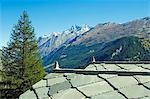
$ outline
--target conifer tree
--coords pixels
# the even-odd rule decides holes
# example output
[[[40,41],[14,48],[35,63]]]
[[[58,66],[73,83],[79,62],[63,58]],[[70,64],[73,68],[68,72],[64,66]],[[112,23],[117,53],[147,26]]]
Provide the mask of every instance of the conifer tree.
[[[23,92],[30,88],[31,88],[31,86],[42,78],[45,74],[40,56],[38,52],[38,46],[36,38],[35,39],[34,29],[32,26],[28,16],[26,12],[24,11],[19,20],[17,25],[15,25],[12,31],[11,38],[9,42],[7,47],[3,47],[2,52],[2,57],[3,71],[5,72],[4,79],[2,80],[9,82],[10,82],[11,86],[9,86],[10,89],[19,90],[19,92]]]

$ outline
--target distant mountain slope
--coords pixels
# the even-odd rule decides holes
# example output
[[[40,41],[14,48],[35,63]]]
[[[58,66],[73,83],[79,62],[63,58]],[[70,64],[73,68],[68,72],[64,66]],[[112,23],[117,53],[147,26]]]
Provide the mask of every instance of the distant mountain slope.
[[[140,19],[125,23],[121,24],[113,23],[109,23],[111,22],[96,25],[92,30],[86,33],[82,36],[77,38],[75,42],[72,43],[75,44],[80,44],[91,45],[97,43],[106,42],[114,40],[125,36],[135,36],[147,38],[150,38],[150,17],[146,17],[141,19]]]
[[[104,44],[105,43],[101,43],[90,46],[86,46],[81,44],[77,45],[73,45],[66,47],[64,46],[52,55],[45,57],[44,60],[45,65],[51,64],[57,60],[60,62],[61,66],[61,67],[70,68],[85,68],[86,65],[91,62],[92,56],[95,56],[96,58],[96,60],[116,60],[123,61],[127,60],[131,61],[138,60],[150,60],[150,54],[148,50],[146,50],[141,42],[142,42],[142,39],[132,36],[128,36],[130,37],[123,37],[119,39],[112,41],[109,42]]]
[[[146,60],[150,60],[150,54],[144,47],[142,43],[142,39],[141,39],[137,37],[129,36],[131,37],[123,37],[114,41],[110,42],[105,44],[103,48],[98,52],[96,53],[99,53],[95,55],[98,60],[112,60],[119,61],[121,60],[125,61],[123,60],[131,61],[135,61],[142,60],[140,61]]]
[[[49,65],[55,62],[56,60],[59,61],[62,66],[62,67],[73,68],[84,68],[83,66],[87,65],[91,59],[91,57],[95,56],[99,60],[138,60],[150,60],[149,53],[150,53],[148,48],[145,48],[149,46],[150,46],[148,42],[149,42],[150,38],[150,17],[146,17],[141,19],[140,19],[121,24],[113,23],[108,22],[108,23],[99,24],[94,27],[83,33],[80,33],[79,37],[78,35],[72,37],[70,36],[68,41],[68,37],[63,43],[56,44],[60,46],[56,47],[54,42],[51,46],[49,43],[42,45],[46,45],[48,47],[40,47],[40,50],[45,52],[46,50],[50,53],[46,53],[43,58],[43,62],[45,66]],[[69,36],[75,33],[77,32],[69,32]],[[61,42],[61,39],[57,40],[57,39],[53,41]],[[63,32],[62,34],[58,37],[63,37]],[[54,48],[53,50],[49,50],[49,48]],[[55,47],[52,46],[54,45]]]
[[[61,46],[64,44],[68,44],[67,43],[72,41],[72,40],[78,36],[79,36],[86,32],[90,30],[91,28],[87,25],[82,26],[82,27],[76,25],[74,26],[73,26],[70,28],[62,32],[54,32],[52,33],[48,36],[40,37],[38,41],[39,47],[39,51],[42,57],[46,56],[53,51],[55,51]]]

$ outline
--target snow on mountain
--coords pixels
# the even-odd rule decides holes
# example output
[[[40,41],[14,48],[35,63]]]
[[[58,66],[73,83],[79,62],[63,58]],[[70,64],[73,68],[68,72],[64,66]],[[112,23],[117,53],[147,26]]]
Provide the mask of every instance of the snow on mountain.
[[[51,52],[57,49],[62,45],[67,42],[67,43],[71,41],[78,36],[79,36],[88,31],[92,28],[90,27],[86,24],[82,26],[76,26],[78,25],[70,26],[72,27],[62,32],[55,32],[49,33],[51,34],[47,36],[45,35],[41,37],[39,37],[38,41],[39,47],[39,51],[41,56],[43,57],[47,55]]]

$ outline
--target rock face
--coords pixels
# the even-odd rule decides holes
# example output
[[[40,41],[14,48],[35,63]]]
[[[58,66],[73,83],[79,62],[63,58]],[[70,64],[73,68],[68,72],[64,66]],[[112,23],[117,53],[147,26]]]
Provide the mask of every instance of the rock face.
[[[60,48],[58,47],[65,45],[63,44],[67,44],[72,41],[77,37],[82,35],[84,33],[90,30],[91,29],[88,25],[84,25],[81,27],[76,25],[74,26],[73,26],[69,29],[66,30],[62,32],[54,32],[49,35],[50,36],[44,36],[39,38],[38,41],[39,47],[39,51],[42,57],[46,56],[53,51],[57,50],[58,49]]]
[[[38,99],[132,99],[138,99],[140,98],[145,99],[149,99],[150,97],[150,76],[142,76],[138,75],[130,76],[123,76],[107,74],[101,74],[89,75],[91,74],[86,75],[73,73],[50,73],[52,74],[48,74],[45,78],[34,85],[33,86],[34,91],[35,89],[35,94],[33,91],[29,90],[22,94],[19,99],[29,99],[29,98],[33,99],[37,99],[36,94],[38,97]],[[150,72],[150,64],[119,64],[95,63],[91,63],[84,69],[87,70],[91,70],[98,71],[96,70],[107,71],[127,71],[125,72],[131,71],[146,72]]]

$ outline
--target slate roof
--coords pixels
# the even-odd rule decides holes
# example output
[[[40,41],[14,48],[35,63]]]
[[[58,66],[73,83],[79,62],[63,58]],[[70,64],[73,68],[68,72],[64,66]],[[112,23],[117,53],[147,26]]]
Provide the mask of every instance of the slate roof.
[[[140,75],[126,76],[122,76],[111,74],[104,74],[88,75],[73,73],[49,73],[45,78],[34,85],[33,86],[39,99],[150,99],[150,75]],[[150,64],[139,64],[141,63],[135,64],[129,64],[113,63],[115,64],[108,63],[110,64],[104,63],[91,63],[84,69],[87,70],[91,70],[96,71],[100,70],[107,71],[131,71],[146,72],[150,72]],[[20,99],[37,99],[35,94],[34,91],[29,90],[20,96]]]

